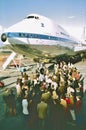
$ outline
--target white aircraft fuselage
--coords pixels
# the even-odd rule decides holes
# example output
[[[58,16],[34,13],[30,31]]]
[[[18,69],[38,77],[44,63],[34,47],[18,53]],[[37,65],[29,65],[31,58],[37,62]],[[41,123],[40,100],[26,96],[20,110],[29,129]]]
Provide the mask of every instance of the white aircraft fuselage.
[[[60,47],[64,48],[68,50],[68,49],[74,51],[75,46],[79,45],[78,44],[78,42],[71,36],[59,25],[55,22],[48,18],[47,17],[36,14],[31,14],[26,17],[26,18],[21,21],[10,27],[3,33],[1,37],[2,41],[6,44],[7,43],[11,45],[29,45],[29,48],[33,49],[33,48],[37,50],[43,52],[41,53],[49,54],[59,50],[56,49],[59,47]],[[56,53],[58,54],[59,52],[62,53],[66,53],[62,50]],[[54,46],[54,49],[51,47]],[[57,50],[54,51],[54,50],[55,49]],[[50,50],[51,48],[51,52]]]

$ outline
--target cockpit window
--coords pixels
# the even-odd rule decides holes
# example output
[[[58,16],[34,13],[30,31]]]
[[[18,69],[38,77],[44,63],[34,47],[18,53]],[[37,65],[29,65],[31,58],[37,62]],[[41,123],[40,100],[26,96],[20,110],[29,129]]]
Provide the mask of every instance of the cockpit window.
[[[33,18],[38,19],[40,18],[37,16],[28,16],[27,19]]]
[[[35,16],[35,19],[39,19],[39,17]]]
[[[27,18],[29,19],[30,18],[34,18],[34,16],[28,16]]]

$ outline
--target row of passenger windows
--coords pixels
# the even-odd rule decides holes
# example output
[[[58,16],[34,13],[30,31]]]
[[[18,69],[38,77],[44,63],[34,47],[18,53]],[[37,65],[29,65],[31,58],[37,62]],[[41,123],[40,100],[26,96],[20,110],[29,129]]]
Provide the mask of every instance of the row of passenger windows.
[[[44,39],[49,40],[47,39],[52,40],[64,41],[68,41],[68,39],[57,37],[45,35],[38,34],[24,33],[9,33],[8,32],[7,37],[12,37],[25,38],[33,38]]]

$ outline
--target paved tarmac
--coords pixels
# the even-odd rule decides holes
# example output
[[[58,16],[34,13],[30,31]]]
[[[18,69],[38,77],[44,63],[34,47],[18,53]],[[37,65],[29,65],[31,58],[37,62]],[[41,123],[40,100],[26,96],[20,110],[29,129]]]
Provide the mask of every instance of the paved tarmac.
[[[32,130],[28,128],[30,127],[25,127],[24,122],[23,116],[22,114],[22,110],[21,106],[17,100],[17,114],[16,116],[12,116],[12,117],[8,115],[5,115],[4,112],[4,102],[2,96],[4,92],[5,88],[10,88],[12,87],[15,88],[16,83],[16,79],[19,77],[21,77],[20,72],[15,69],[7,69],[4,71],[0,71],[0,78],[3,82],[4,80],[5,86],[6,87],[4,88],[0,88],[0,130]],[[83,101],[82,112],[78,126],[77,127],[76,123],[70,122],[70,121],[66,123],[66,128],[65,126],[64,130],[86,130],[86,93],[84,93]],[[74,65],[76,66],[76,67],[80,72],[83,75],[84,79],[84,92],[86,89],[86,61],[82,62],[84,61],[80,62]],[[36,68],[35,64],[33,67],[29,68],[29,71],[28,69],[27,74],[29,74],[32,70],[35,71],[34,68]],[[36,130],[35,128],[34,130]]]

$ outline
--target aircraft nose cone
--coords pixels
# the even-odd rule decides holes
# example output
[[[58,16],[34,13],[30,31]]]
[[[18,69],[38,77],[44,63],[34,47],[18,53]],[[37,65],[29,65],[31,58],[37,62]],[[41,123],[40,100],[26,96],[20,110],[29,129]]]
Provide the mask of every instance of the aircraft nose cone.
[[[7,39],[7,37],[5,33],[4,32],[1,36],[1,39],[4,43]]]

